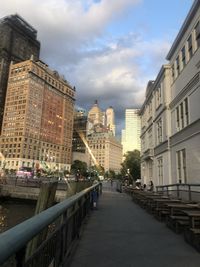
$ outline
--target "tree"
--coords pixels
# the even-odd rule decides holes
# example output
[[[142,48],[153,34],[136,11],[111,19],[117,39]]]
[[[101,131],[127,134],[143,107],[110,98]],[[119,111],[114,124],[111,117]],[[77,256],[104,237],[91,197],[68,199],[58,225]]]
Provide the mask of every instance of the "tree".
[[[140,152],[139,150],[134,150],[132,151],[128,151],[125,155],[125,159],[123,163],[122,164],[121,174],[125,177],[126,176],[130,178],[135,181],[141,178],[140,163],[141,165]]]
[[[71,172],[76,175],[79,174],[77,175],[81,175],[86,177],[87,173],[87,165],[86,163],[79,160],[75,160],[71,166]]]

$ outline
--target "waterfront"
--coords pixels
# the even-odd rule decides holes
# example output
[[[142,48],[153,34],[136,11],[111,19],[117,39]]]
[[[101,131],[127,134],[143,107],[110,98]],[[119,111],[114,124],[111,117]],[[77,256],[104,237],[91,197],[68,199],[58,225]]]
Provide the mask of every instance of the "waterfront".
[[[29,218],[33,216],[34,214],[36,202],[35,201],[31,201],[15,199],[0,199],[0,233],[1,233],[16,225]]]

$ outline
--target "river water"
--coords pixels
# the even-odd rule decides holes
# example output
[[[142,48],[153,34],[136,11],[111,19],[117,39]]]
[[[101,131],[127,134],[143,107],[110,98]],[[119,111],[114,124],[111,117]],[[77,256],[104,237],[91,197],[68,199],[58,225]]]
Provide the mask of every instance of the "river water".
[[[1,233],[16,225],[33,216],[35,211],[36,202],[35,202],[23,200],[16,199],[18,200],[10,199],[0,199],[0,233]]]

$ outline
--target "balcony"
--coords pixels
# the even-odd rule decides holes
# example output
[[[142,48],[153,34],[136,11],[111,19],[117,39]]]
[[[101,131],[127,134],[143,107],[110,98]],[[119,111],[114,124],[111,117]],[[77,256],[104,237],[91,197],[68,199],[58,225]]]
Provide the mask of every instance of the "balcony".
[[[149,149],[145,150],[142,156],[142,159],[145,160],[151,160],[154,155],[154,151],[153,148],[147,148]]]

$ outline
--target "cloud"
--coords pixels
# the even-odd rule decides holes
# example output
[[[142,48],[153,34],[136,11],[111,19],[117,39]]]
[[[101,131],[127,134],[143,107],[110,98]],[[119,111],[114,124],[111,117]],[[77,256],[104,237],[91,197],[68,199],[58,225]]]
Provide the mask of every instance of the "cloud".
[[[92,105],[94,100],[98,99],[102,108],[106,108],[112,104],[116,113],[117,123],[119,125],[118,134],[122,126],[122,122],[126,108],[135,108],[140,107],[144,99],[145,88],[148,80],[155,78],[154,75],[159,69],[164,62],[164,58],[169,49],[169,45],[168,41],[154,40],[147,41],[140,30],[116,37],[107,31],[107,27],[116,20],[123,20],[124,12],[133,7],[141,1],[137,0],[102,0],[98,1],[86,0],[75,0],[71,1],[67,0],[8,0],[1,2],[0,17],[15,13],[19,14],[36,29],[38,30],[38,38],[41,42],[41,58],[54,69],[58,70],[61,74],[65,74],[67,80],[77,88],[77,105],[81,106],[88,109]]]
[[[144,100],[145,89],[148,81],[154,79],[164,61],[164,57],[169,49],[169,43],[158,40],[148,42],[131,34],[130,35],[122,38],[123,39],[128,39],[130,42],[124,42],[120,39],[114,40],[106,44],[108,45],[90,56],[85,57],[76,67],[72,73],[71,77],[76,80],[77,92],[77,104],[88,108],[92,105],[95,99],[98,99],[102,108],[105,108],[112,105],[117,113],[118,120],[124,119],[125,109],[128,108],[137,108],[141,106]]]

